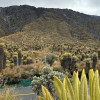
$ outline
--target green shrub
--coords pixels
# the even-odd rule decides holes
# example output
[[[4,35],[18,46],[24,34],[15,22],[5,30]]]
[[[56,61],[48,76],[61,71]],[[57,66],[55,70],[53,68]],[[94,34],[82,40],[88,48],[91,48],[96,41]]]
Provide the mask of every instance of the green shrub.
[[[61,63],[61,65],[64,69],[68,68],[66,69],[70,69],[71,64],[72,60],[72,54],[70,53],[66,53],[61,56],[61,61],[60,59]]]
[[[56,92],[59,98],[58,100],[96,100],[100,100],[100,92],[99,77],[98,70],[96,70],[95,74],[93,70],[90,70],[89,73],[89,88],[87,85],[87,80],[84,69],[81,76],[81,80],[79,80],[78,76],[78,72],[76,73],[75,71],[73,75],[72,84],[66,75],[66,77],[65,77],[63,82],[62,82],[56,77],[54,77],[54,84]],[[58,99],[53,98],[51,94],[49,92],[47,87],[46,89],[43,85],[42,88],[43,97],[39,96],[39,100],[56,100]]]
[[[10,63],[10,61],[8,60],[6,60],[6,63]]]
[[[29,64],[33,63],[32,58],[31,57],[27,57],[26,60],[27,60],[27,64]]]
[[[4,43],[0,43],[0,47],[4,47]]]
[[[100,49],[98,49],[98,57],[100,60]]]
[[[11,68],[15,66],[14,62],[13,64],[12,62],[10,65]]]
[[[47,55],[46,58],[48,64],[50,64],[50,67],[54,62],[56,59],[57,61],[58,56],[57,56],[53,53],[51,53]]]
[[[53,70],[51,67],[47,66],[48,67],[44,67],[42,70],[41,76],[39,77],[35,76],[34,75],[33,80],[31,84],[32,86],[32,90],[39,95],[40,93],[41,95],[41,85],[43,85],[48,88],[51,93],[53,94],[55,90],[54,88],[53,81],[54,76],[58,77],[61,81],[64,79],[64,74],[60,72],[54,71]]]
[[[73,56],[72,59],[72,61],[78,61],[78,57],[77,56]]]
[[[12,53],[15,55],[18,55],[18,53],[16,52]]]
[[[19,56],[15,55],[14,54],[13,58],[17,58]]]
[[[85,67],[86,73],[88,73],[90,68],[90,64],[91,58],[87,58],[85,59],[86,65],[86,69]]]
[[[93,55],[93,65],[92,65],[94,72],[96,70],[97,66],[96,67],[98,56],[96,52],[94,52]]]
[[[62,67],[58,65],[54,65],[56,66],[53,66],[53,71],[61,71],[62,69]]]
[[[23,50],[20,49],[18,49],[18,53],[19,53]]]
[[[7,55],[8,53],[8,51],[6,50],[4,50],[4,54]]]
[[[91,58],[86,58],[85,60],[88,64],[91,60]]]

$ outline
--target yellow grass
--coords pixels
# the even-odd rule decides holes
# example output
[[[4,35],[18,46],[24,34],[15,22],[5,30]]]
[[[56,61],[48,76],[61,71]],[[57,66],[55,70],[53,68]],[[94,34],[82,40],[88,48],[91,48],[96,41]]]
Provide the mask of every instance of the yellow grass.
[[[14,95],[13,90],[6,89],[2,92],[0,92],[0,100],[23,100],[17,97],[13,96]]]

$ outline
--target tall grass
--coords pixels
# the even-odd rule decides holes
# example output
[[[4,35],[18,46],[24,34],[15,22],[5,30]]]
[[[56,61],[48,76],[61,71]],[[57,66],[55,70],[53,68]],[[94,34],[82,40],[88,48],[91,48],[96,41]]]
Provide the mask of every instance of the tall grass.
[[[23,100],[18,97],[15,97],[14,94],[13,90],[6,89],[2,91],[0,91],[0,100]]]

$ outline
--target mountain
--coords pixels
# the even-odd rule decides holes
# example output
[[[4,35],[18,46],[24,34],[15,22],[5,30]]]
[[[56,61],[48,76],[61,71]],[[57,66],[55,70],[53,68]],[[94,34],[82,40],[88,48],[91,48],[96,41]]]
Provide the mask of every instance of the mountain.
[[[42,45],[46,43],[51,44],[49,43],[54,43],[75,42],[80,41],[84,42],[93,41],[100,41],[100,18],[99,16],[95,16],[87,15],[82,13],[76,12],[72,10],[68,9],[62,9],[44,8],[38,8],[31,6],[26,5],[22,5],[20,6],[13,6],[2,8],[1,6],[0,11],[0,42],[4,42],[10,44],[12,44],[30,46],[37,44],[41,44]]]

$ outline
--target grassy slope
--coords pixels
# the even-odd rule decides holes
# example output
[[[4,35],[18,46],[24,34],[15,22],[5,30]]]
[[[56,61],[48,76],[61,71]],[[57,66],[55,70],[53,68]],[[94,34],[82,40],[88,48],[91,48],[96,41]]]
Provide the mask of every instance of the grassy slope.
[[[38,45],[51,44],[56,43],[56,44],[69,42],[70,43],[77,43],[78,40],[79,42],[79,43],[84,41],[84,42],[91,43],[91,40],[93,44],[93,41],[94,43],[93,38],[90,34],[90,33],[86,31],[84,27],[79,26],[74,29],[72,29],[72,27],[61,17],[63,16],[60,16],[58,12],[46,11],[45,11],[43,15],[41,15],[43,16],[34,21],[24,26],[24,29],[23,27],[22,32],[18,32],[14,34],[7,36],[2,37],[4,38],[0,38],[0,42],[4,42],[8,44],[9,45],[16,45],[20,47],[24,47],[23,46],[27,48],[27,47],[30,48],[28,47],[33,47],[33,45]],[[73,33],[75,34],[72,34]],[[90,42],[89,41],[90,39]]]

